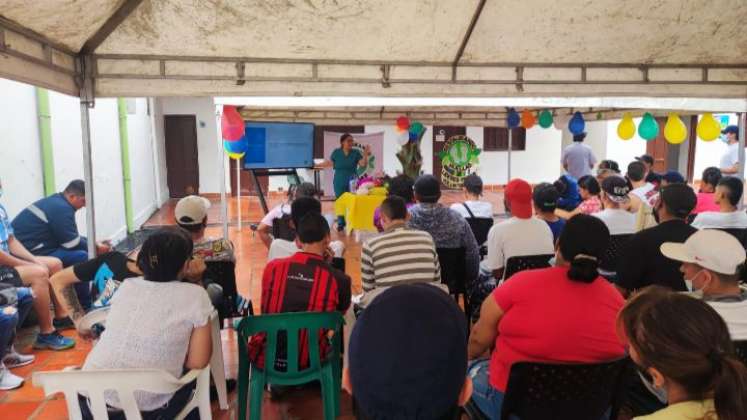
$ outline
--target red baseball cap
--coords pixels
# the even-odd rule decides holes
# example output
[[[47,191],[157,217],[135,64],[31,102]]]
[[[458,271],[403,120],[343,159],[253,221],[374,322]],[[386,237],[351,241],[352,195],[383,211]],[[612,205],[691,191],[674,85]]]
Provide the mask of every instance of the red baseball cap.
[[[513,179],[506,185],[505,192],[505,200],[509,203],[511,215],[519,218],[526,219],[531,218],[533,214],[532,207],[532,190],[529,183],[521,179]]]

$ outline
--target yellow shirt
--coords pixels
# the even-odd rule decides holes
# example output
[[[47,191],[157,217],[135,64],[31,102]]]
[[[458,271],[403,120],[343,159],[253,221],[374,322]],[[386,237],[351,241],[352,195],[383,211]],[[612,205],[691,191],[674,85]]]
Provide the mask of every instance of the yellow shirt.
[[[633,420],[702,420],[708,413],[714,414],[708,420],[717,420],[718,418],[715,414],[714,400],[710,399],[701,401],[687,401],[673,404],[650,415],[637,417]]]

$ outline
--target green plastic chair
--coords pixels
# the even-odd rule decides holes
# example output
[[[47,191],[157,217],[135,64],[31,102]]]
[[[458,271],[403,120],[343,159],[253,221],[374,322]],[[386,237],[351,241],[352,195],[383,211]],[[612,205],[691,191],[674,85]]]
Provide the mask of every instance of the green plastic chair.
[[[292,312],[249,317],[241,320],[237,327],[239,348],[238,399],[240,420],[246,420],[246,404],[249,396],[250,419],[261,420],[262,397],[267,384],[280,385],[297,385],[319,380],[321,385],[324,415],[325,420],[330,420],[339,415],[339,398],[341,387],[341,359],[340,355],[343,320],[342,314],[338,312]],[[249,362],[248,354],[248,342],[253,335],[266,332],[265,347],[265,369],[260,369]],[[275,369],[278,331],[287,331],[287,370],[283,372]],[[309,361],[309,367],[299,371],[299,334],[300,330],[307,330]],[[331,339],[330,352],[324,360],[320,360],[318,333],[322,329],[336,332]]]

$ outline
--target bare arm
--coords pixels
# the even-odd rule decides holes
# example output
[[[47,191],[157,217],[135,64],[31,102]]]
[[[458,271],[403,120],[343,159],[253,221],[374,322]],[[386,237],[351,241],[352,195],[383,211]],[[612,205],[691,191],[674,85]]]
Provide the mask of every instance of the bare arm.
[[[360,167],[365,167],[368,165],[368,161],[370,152],[370,146],[366,145],[364,149],[362,158],[359,160],[358,165]]]
[[[484,301],[480,310],[480,317],[478,321],[474,326],[470,335],[468,346],[468,358],[470,360],[481,357],[489,350],[493,348],[498,332],[498,325],[504,313],[491,294]]]
[[[576,215],[581,213],[579,206],[572,211],[568,211],[561,209],[556,209],[555,211],[555,215],[559,217],[567,220]]]
[[[59,301],[67,310],[73,322],[77,325],[79,320],[85,315],[85,311],[80,304],[73,285],[81,281],[76,276],[72,267],[69,267],[55,274],[50,278],[50,282]]]
[[[11,256],[14,256],[16,260],[20,261],[20,264],[15,264],[12,266],[18,265],[33,264],[40,265],[46,267],[46,265],[37,261],[35,256],[30,253],[23,245],[22,243],[15,238],[15,236],[10,236],[8,243],[9,249]]]
[[[736,164],[731,166],[723,168],[720,169],[723,174],[736,174],[738,171],[738,164]]]
[[[4,266],[15,267],[25,265],[29,265],[34,264],[30,262],[23,260],[3,251],[0,251],[0,266]]]
[[[269,251],[273,239],[271,235],[271,227],[265,224],[260,223],[257,229],[257,233],[260,239]]]
[[[211,322],[207,322],[204,326],[199,327],[192,330],[187,354],[185,362],[185,368],[190,369],[201,369],[207,366],[210,360],[212,352],[211,327],[212,329]]]

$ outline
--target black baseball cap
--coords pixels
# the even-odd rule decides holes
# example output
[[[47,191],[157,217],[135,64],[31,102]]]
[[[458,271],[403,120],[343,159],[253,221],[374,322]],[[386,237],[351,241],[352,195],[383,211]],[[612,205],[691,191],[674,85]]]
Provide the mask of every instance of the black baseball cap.
[[[684,219],[690,214],[695,207],[697,202],[697,196],[691,187],[684,183],[674,183],[661,188],[660,193],[660,198],[663,204],[675,217]]]
[[[730,125],[720,132],[723,134],[732,133],[738,135],[739,131],[739,129],[737,125]]]
[[[535,206],[544,212],[550,212],[555,210],[557,206],[557,202],[559,198],[559,194],[556,188],[551,184],[547,183],[543,183],[535,186],[532,197]]]
[[[635,158],[638,161],[643,162],[650,166],[654,165],[654,157],[648,154],[644,154],[640,156]]]
[[[436,177],[432,175],[422,175],[415,180],[414,189],[415,194],[423,201],[437,201],[441,194],[440,183]]]
[[[410,284],[391,287],[375,298],[366,308],[357,320],[351,333],[349,345],[349,372],[352,389],[363,418],[378,419],[431,419],[444,418],[450,410],[458,406],[460,392],[465,382],[467,371],[467,325],[464,315],[451,297],[436,287],[426,284]]]
[[[629,199],[628,193],[630,192],[630,187],[627,181],[623,177],[616,175],[606,177],[602,182],[600,186],[610,200],[617,203],[626,203]]]
[[[672,170],[670,170],[660,176],[663,181],[667,181],[669,184],[680,183],[684,183],[686,182],[682,174],[681,175],[678,171]]]

